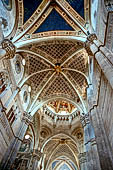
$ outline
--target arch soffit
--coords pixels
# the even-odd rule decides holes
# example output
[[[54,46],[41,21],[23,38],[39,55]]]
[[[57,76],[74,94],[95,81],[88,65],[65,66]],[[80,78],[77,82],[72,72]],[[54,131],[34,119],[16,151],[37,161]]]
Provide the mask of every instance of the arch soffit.
[[[84,111],[82,107],[80,106],[78,105],[80,104],[78,104],[74,101],[73,100],[66,97],[67,98],[60,96],[53,96],[55,97],[50,97],[50,98],[40,102],[37,106],[35,106],[31,112],[32,117],[43,105],[48,103],[49,102],[57,99],[61,99],[62,101],[62,99],[67,101],[68,102],[69,102],[75,106],[77,107],[80,112],[81,116],[83,112],[84,114]]]
[[[75,145],[75,147],[76,145],[79,153],[80,149],[79,151],[78,141],[68,134],[65,133],[67,132],[63,133],[65,132],[61,133],[58,133],[47,138],[47,139],[42,146],[41,151],[42,153],[43,151],[46,146],[46,144],[54,138],[60,136],[58,135],[63,135],[69,138]]]
[[[56,151],[58,151],[61,146],[59,143],[55,148],[54,150],[49,157],[48,161],[46,165],[46,168],[50,166],[48,165],[52,164],[50,163],[54,161],[52,160],[51,162],[51,159],[54,155]],[[79,167],[78,159],[76,155],[69,146],[69,145],[66,144],[68,148],[74,157],[76,162],[76,166],[77,164]],[[71,159],[70,155],[69,157],[67,153],[65,153],[64,156],[68,158],[69,159]],[[59,152],[59,156],[57,157],[59,157],[63,156],[62,153]],[[54,160],[58,159],[56,157],[55,156]],[[71,161],[73,162],[72,159]]]

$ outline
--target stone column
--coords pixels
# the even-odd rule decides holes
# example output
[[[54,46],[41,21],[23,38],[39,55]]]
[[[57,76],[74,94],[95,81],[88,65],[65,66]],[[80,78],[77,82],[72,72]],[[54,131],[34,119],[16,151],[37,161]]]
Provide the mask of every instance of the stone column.
[[[2,31],[3,24],[3,20],[4,19],[0,18],[0,45],[1,47],[1,43],[4,39],[3,30]],[[6,55],[6,51],[0,47],[0,58],[2,58]]]
[[[38,162],[39,162],[42,155],[42,153],[38,150],[34,150],[33,154],[31,159],[33,160],[31,161],[29,166],[30,168],[30,170],[39,170],[38,167]]]
[[[23,115],[20,127],[18,132],[17,137],[14,137],[16,138],[12,141],[1,162],[0,170],[6,170],[10,169],[11,164],[12,164],[16,157],[18,151],[20,147],[25,134],[29,124],[31,123],[32,119],[32,118],[28,113],[24,112]]]
[[[104,73],[112,88],[113,88],[113,75],[112,77],[113,73],[113,53],[98,40],[95,34],[90,34],[87,38],[87,40],[85,46],[86,50],[90,56],[91,52],[93,56],[94,56],[103,72]]]
[[[80,119],[83,127],[84,129],[84,150],[85,154],[86,158],[85,160],[87,161],[82,161],[81,170],[84,169],[82,170],[87,170],[85,169],[90,170],[101,170],[99,158],[98,153],[96,142],[95,137],[94,130],[92,126],[90,121],[89,116],[88,114],[87,114],[83,116],[82,115]],[[82,153],[81,153],[82,157],[84,154]]]
[[[93,106],[95,107],[90,110],[91,120],[94,128],[95,134],[97,145],[97,149],[96,149],[99,156],[100,164],[102,170],[109,170],[113,169],[113,160],[112,149],[111,149],[109,141],[107,136],[106,135],[106,134],[102,120],[100,113],[100,110],[98,106]]]
[[[100,72],[101,72],[100,68],[99,70],[95,68],[93,76],[93,89],[91,85],[87,88],[87,93],[88,107],[88,111],[90,118],[90,125],[91,125],[90,129],[91,129],[90,131],[93,136],[91,138],[91,152],[93,156],[93,160],[97,160],[97,161],[93,161],[93,164],[99,162],[100,165],[99,165],[102,170],[106,169],[109,170],[113,169],[113,157],[112,153],[110,149],[111,149],[109,141],[107,136],[106,135],[106,134],[103,122],[101,115],[103,111],[102,109],[103,105],[103,101],[101,101],[100,103],[100,95],[102,96],[103,91],[98,89],[102,88],[100,87],[101,83],[100,79],[101,75]],[[101,102],[102,102],[102,106],[101,103]],[[98,160],[97,159],[98,157]]]
[[[80,166],[80,170],[86,170],[87,169],[87,165],[86,152],[82,153],[80,153],[78,157],[79,158]]]

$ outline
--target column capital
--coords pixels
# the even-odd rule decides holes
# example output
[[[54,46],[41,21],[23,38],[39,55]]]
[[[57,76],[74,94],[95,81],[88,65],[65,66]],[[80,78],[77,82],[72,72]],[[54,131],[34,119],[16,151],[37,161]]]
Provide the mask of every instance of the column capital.
[[[107,11],[109,12],[113,11],[113,3],[109,1],[110,2],[106,1],[105,4]]]
[[[82,152],[84,153],[80,153],[78,156],[78,158],[80,162],[80,164],[87,162],[86,156],[86,152]]]
[[[80,120],[82,124],[83,128],[84,127],[88,124],[90,123],[89,115],[87,114],[83,115],[85,116],[80,116]]]
[[[94,42],[92,41],[97,40],[97,38],[96,34],[92,33],[94,34],[89,34],[87,37],[87,39],[85,43],[84,42],[84,47],[86,50],[88,54],[92,56],[93,54],[91,49],[90,48],[90,44],[91,46]]]
[[[31,115],[29,113],[25,112],[23,113],[22,122],[23,120],[26,124],[30,125],[28,124],[32,123],[32,119],[33,120]]]
[[[92,44],[94,40],[97,40],[97,38],[96,34],[92,33],[93,34],[89,34],[87,37],[87,42],[91,43]]]
[[[6,52],[5,58],[8,59],[12,59],[14,57],[16,50],[16,48],[14,44],[8,39],[4,39],[1,43],[2,47]]]

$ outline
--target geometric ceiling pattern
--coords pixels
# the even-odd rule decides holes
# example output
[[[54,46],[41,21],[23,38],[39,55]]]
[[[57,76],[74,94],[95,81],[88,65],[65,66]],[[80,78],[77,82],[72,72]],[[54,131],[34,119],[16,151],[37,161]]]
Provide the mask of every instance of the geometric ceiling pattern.
[[[69,138],[64,138],[59,136],[56,138],[54,138],[49,141],[46,145],[45,144],[44,151],[45,155],[46,153],[45,166],[48,170],[51,165],[54,168],[58,162],[62,160],[63,161],[69,162],[67,161],[72,160],[71,165],[75,167],[78,166],[77,160],[76,159],[76,155],[77,157],[79,150],[78,152],[76,144],[72,142]],[[53,166],[53,161],[54,162],[57,162],[55,163],[54,164]],[[72,145],[72,149],[71,147]],[[72,150],[73,149],[75,150]]]
[[[22,0],[18,2],[19,10],[19,21],[18,28],[16,34],[17,35],[21,32],[25,30],[29,27],[31,29],[28,29],[27,34],[29,34],[29,36],[33,36],[32,33],[37,34],[42,33],[40,32],[55,31],[67,31],[76,31],[80,34],[83,35],[84,33],[85,32],[80,29],[80,25],[78,25],[78,23],[85,27],[86,25],[84,18],[84,15],[86,19],[86,11],[88,14],[88,5],[84,12],[84,4],[88,4],[83,2],[87,0],[83,0],[78,1],[67,0],[69,1],[63,0],[54,0],[50,1],[46,0],[35,0],[32,2],[31,0],[25,1],[27,0]],[[77,24],[75,21],[77,18]],[[32,3],[32,7],[31,9],[31,5]],[[70,15],[71,13],[72,17]]]
[[[83,43],[81,40],[71,40],[68,36],[73,38],[77,36],[77,38],[81,39],[86,37],[87,33],[86,23],[88,19],[88,16],[86,18],[86,14],[88,15],[88,3],[84,0],[77,1],[67,0],[34,0],[33,2],[30,0],[26,1],[22,0],[18,2],[18,6],[19,12],[17,29],[15,37],[13,38],[13,42],[18,44],[25,43],[19,47],[18,46],[18,51],[26,61],[25,76],[30,76],[30,78],[27,82],[31,87],[32,91],[31,100],[32,105],[27,109],[31,112],[35,107],[39,101],[42,102],[49,99],[57,97],[62,97],[69,100],[74,102],[81,107],[84,113],[86,111],[87,103],[86,89],[89,82],[88,74],[89,70],[88,61],[88,56]],[[63,36],[68,37],[62,39]],[[84,6],[87,4],[87,8]],[[30,7],[32,3],[32,8]],[[42,39],[40,42],[40,37]],[[84,19],[87,18],[87,20]]]
[[[86,52],[83,48],[83,44],[79,42],[75,42],[66,40],[52,40],[50,41],[43,41],[40,43],[36,43],[20,49],[27,52],[26,53],[24,52],[21,54],[25,57],[26,61],[26,74],[30,75],[38,71],[43,71],[31,77],[29,81],[29,84],[31,84],[33,96],[32,97],[36,95],[45,84],[48,80],[49,81],[41,93],[38,97],[41,100],[48,99],[53,96],[62,96],[66,98],[68,98],[76,102],[77,102],[78,98],[79,98],[77,93],[73,87],[74,86],[78,90],[81,95],[84,93],[84,86],[88,84],[84,75],[87,74],[88,70],[87,66],[88,56],[87,57]],[[73,84],[73,85],[71,85],[68,79],[69,78],[70,79]],[[49,79],[53,74],[55,75],[50,79],[50,81]],[[56,69],[58,66],[58,70]],[[49,71],[47,70],[50,69]]]
[[[23,79],[26,80],[24,84],[31,86],[30,98],[30,102],[26,110],[29,113],[34,117],[38,115],[40,117],[38,122],[38,118],[34,119],[35,127],[40,126],[40,131],[37,130],[36,135],[40,138],[37,142],[39,146],[44,152],[46,155],[44,162],[46,169],[52,166],[54,161],[60,161],[61,164],[57,164],[59,169],[65,168],[70,169],[73,165],[73,169],[79,168],[79,164],[77,160],[78,154],[80,153],[79,146],[82,147],[80,142],[83,142],[83,134],[79,133],[77,128],[81,128],[80,119],[80,115],[87,111],[87,95],[86,93],[87,87],[90,81],[89,78],[89,60],[88,55],[84,47],[84,40],[87,36],[87,32],[86,23],[88,19],[88,14],[87,16],[87,20],[85,20],[86,16],[86,10],[88,12],[88,7],[84,9],[84,5],[86,0],[42,0],[18,0],[18,12],[19,10],[17,29],[15,37],[13,37],[13,43],[17,45],[17,51],[22,57],[22,59],[25,59],[24,74]],[[65,110],[71,114],[68,114],[68,119],[58,119],[59,126],[55,127],[55,120],[53,114],[50,121],[49,115],[45,114],[42,106],[48,106],[52,103],[53,105],[56,101],[59,103],[59,107],[54,105],[54,111],[58,113],[60,109],[61,110]],[[73,109],[76,113],[77,108],[80,114],[73,118]],[[66,132],[54,137],[50,135],[55,135],[55,130],[58,132]],[[64,133],[71,135],[73,137],[71,138]],[[71,121],[73,121],[73,126],[71,129]],[[54,113],[55,117],[59,114]],[[64,165],[64,159],[66,162]],[[48,134],[46,139],[46,134]],[[51,136],[51,139],[48,138]],[[26,78],[31,77],[28,79]]]

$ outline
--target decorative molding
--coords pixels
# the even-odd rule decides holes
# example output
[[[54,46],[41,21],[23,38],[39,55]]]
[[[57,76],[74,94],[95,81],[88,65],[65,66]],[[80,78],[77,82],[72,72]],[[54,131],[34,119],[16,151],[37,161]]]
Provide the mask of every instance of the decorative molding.
[[[32,124],[33,119],[31,115],[29,113],[25,112],[23,114],[22,121],[29,125],[31,122]]]
[[[80,153],[78,157],[80,162],[80,164],[87,162],[86,156],[86,152],[82,152],[84,153]]]
[[[6,54],[5,58],[8,59],[12,59],[14,56],[16,51],[16,47],[15,46],[10,40],[6,39],[4,39],[1,44],[2,44],[2,47],[5,51],[6,49]]]
[[[84,127],[88,124],[90,123],[89,115],[87,114],[83,115],[85,116],[80,116],[80,120],[83,127]]]
[[[87,41],[91,43],[93,43],[94,40],[97,40],[97,38],[96,34],[92,33],[93,34],[89,34],[87,37]]]

